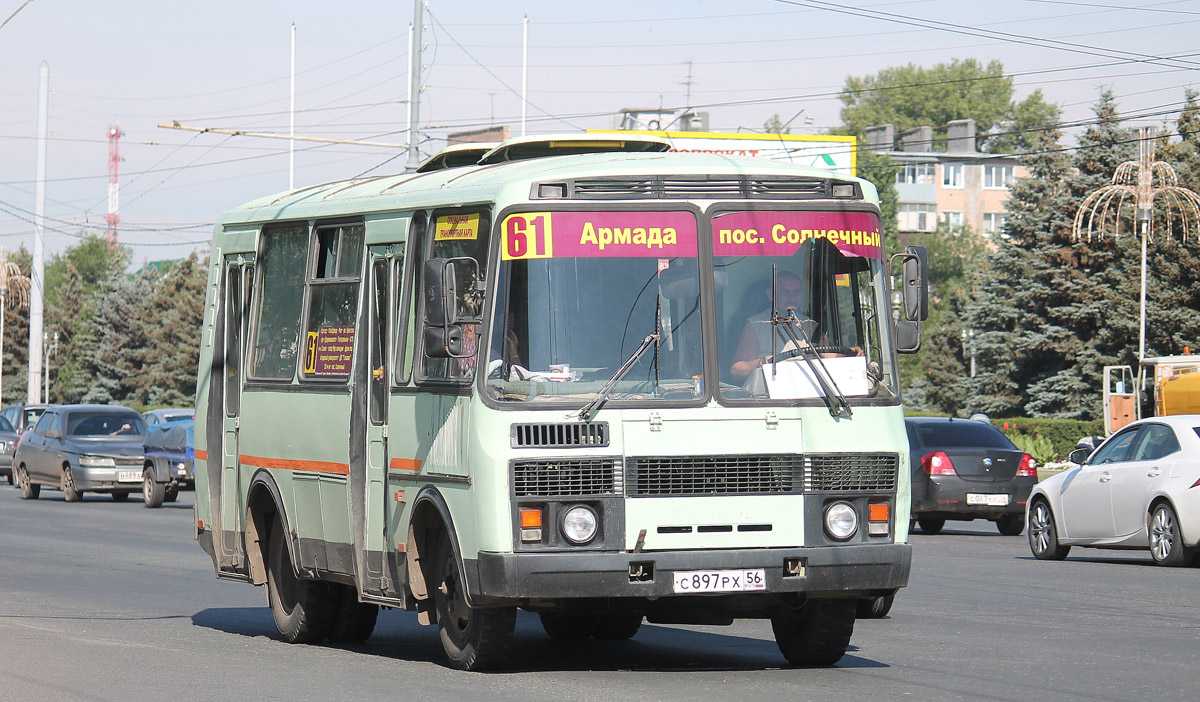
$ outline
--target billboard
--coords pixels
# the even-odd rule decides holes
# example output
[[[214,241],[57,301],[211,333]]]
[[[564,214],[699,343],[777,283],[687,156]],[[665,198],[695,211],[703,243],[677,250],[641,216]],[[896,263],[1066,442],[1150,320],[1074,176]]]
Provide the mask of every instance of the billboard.
[[[856,174],[855,136],[807,135],[678,131],[588,130],[590,134],[638,134],[662,137],[671,140],[674,145],[673,151],[710,153],[788,161],[803,166],[828,169],[840,174],[852,176]]]

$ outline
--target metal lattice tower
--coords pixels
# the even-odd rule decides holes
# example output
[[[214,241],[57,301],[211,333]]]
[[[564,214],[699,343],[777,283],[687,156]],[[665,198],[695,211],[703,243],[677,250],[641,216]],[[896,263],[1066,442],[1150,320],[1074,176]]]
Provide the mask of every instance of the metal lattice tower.
[[[123,133],[118,124],[113,124],[108,128],[109,150],[108,172],[109,176],[108,187],[108,211],[106,216],[107,230],[107,238],[110,246],[116,246],[119,221],[119,166],[121,159],[119,149],[119,140]]]

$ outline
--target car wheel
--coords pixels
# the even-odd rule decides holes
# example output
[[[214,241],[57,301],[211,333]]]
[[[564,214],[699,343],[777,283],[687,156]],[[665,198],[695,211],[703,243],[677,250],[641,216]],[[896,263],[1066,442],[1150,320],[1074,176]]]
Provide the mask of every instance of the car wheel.
[[[555,641],[577,641],[589,638],[596,633],[599,623],[599,617],[593,614],[570,612],[541,612],[539,616],[543,630]]]
[[[815,599],[809,599],[799,610],[785,609],[771,616],[772,629],[779,649],[791,664],[801,666],[832,666],[844,656],[852,636],[858,602],[852,599]]]
[[[448,536],[443,533],[434,551],[432,577],[426,576],[436,611],[441,642],[452,666],[462,670],[479,670],[499,667],[506,661],[510,651],[516,616],[516,607],[474,608],[467,600],[466,585]]]
[[[331,642],[359,643],[369,639],[376,625],[379,609],[378,605],[360,602],[355,586],[331,584],[331,588],[337,598],[337,610],[332,628],[328,638]]]
[[[926,518],[918,518],[917,522],[923,533],[935,535],[941,532],[946,522],[946,519]]]
[[[21,492],[21,497],[26,500],[37,499],[40,493],[41,485],[32,483],[24,466],[17,468],[18,475],[17,482]]]
[[[287,536],[281,523],[277,521],[269,534],[268,555],[268,599],[278,632],[287,643],[316,643],[325,639],[331,631],[336,611],[336,602],[327,583],[299,578],[293,567],[286,541]]]
[[[151,508],[156,508],[161,507],[164,499],[165,487],[154,480],[151,471],[147,470],[143,474],[143,500],[146,507]]]
[[[115,491],[111,493],[111,496],[114,501],[121,502],[127,501],[130,495],[130,493],[126,491]]]
[[[1021,534],[1024,529],[1024,518],[1022,514],[1016,513],[1011,514],[1006,514],[996,519],[996,524],[999,531],[1002,535],[1009,536],[1016,536]]]
[[[7,477],[7,481],[9,485],[13,485],[15,480],[14,477],[13,472],[10,470],[6,477]]]
[[[893,604],[896,593],[894,592],[884,596],[858,600],[856,615],[857,619],[879,619],[885,617],[889,612]]]
[[[595,637],[601,640],[618,641],[627,640],[636,635],[642,625],[643,614],[610,614],[599,619],[595,629]]]
[[[1155,505],[1148,519],[1150,552],[1156,564],[1175,567],[1189,565],[1192,561],[1195,550],[1184,545],[1176,516],[1170,504],[1163,502]]]
[[[1059,545],[1053,514],[1047,502],[1042,498],[1033,503],[1029,511],[1028,539],[1032,553],[1038,560],[1062,560],[1069,554],[1070,546]]]
[[[83,492],[76,487],[71,470],[69,466],[64,466],[62,472],[60,486],[66,502],[76,502],[81,501]]]

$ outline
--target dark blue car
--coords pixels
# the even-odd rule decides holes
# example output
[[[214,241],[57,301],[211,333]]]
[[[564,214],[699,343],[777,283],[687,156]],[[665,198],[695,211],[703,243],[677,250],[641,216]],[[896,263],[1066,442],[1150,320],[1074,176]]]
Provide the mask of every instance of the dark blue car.
[[[145,441],[145,463],[143,473],[143,498],[147,507],[158,508],[165,502],[174,502],[181,488],[194,488],[194,419],[189,418],[155,424],[148,429]]]

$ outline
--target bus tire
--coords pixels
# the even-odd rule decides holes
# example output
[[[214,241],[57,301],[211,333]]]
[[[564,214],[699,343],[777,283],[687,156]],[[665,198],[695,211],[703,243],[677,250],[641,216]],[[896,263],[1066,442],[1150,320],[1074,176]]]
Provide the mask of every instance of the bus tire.
[[[889,613],[894,601],[896,593],[893,592],[887,595],[863,599],[858,600],[856,615],[858,619],[879,619],[884,617]]]
[[[148,469],[143,472],[143,499],[144,503],[147,508],[160,508],[164,499],[164,486],[154,480],[151,470]]]
[[[292,565],[286,541],[286,532],[277,521],[269,536],[268,577],[268,599],[278,632],[286,643],[317,643],[329,636],[336,607],[328,584],[299,578]]]
[[[543,628],[548,636],[557,641],[577,641],[586,639],[597,633],[600,620],[596,614],[569,612],[543,612],[538,614]]]
[[[832,666],[843,657],[848,647],[853,631],[857,608],[857,601],[853,599],[809,599],[801,609],[780,609],[771,618],[772,627],[778,647],[788,661],[796,666]]]
[[[347,585],[331,585],[337,598],[337,612],[328,639],[333,642],[344,643],[359,643],[368,639],[374,631],[380,606],[374,604],[359,602],[356,587]]]
[[[506,662],[511,646],[516,616],[516,607],[474,608],[467,600],[466,583],[448,536],[443,532],[435,550],[433,576],[426,579],[430,584],[441,642],[451,665],[460,670],[472,671],[499,668]]]
[[[644,615],[635,613],[619,613],[605,616],[600,618],[595,629],[595,637],[601,640],[618,641],[631,639],[640,629]]]

